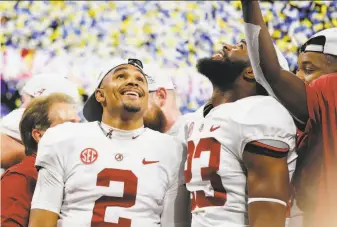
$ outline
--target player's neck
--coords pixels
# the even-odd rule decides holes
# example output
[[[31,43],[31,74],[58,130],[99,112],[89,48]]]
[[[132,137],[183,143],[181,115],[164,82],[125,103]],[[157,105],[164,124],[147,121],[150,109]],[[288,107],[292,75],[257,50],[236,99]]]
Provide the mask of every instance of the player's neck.
[[[166,123],[163,129],[163,132],[165,132],[169,131],[176,122],[181,115],[181,113],[178,108],[175,108],[171,109],[166,115],[165,113]]]
[[[107,125],[112,127],[115,128],[123,130],[134,130],[143,127],[143,117],[132,117],[112,116],[105,113],[103,113],[102,118],[102,122]]]
[[[214,107],[218,106],[219,105],[227,103],[234,102],[244,97],[240,97],[239,92],[237,92],[234,90],[222,91],[218,89],[214,88],[213,93],[211,98],[211,102]]]

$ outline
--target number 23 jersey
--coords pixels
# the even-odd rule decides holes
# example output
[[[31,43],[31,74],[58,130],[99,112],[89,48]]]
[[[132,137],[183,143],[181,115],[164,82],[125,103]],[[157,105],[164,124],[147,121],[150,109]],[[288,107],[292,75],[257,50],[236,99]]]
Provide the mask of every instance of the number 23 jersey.
[[[105,136],[97,121],[90,123],[67,123],[49,129],[40,142],[36,162],[36,166],[40,168],[37,184],[32,202],[32,209],[43,209],[59,214],[58,226],[103,226],[136,227],[178,226],[185,227],[189,221],[188,192],[184,186],[183,173],[183,152],[181,144],[177,143],[172,137],[144,128],[131,131],[125,131],[114,129],[111,133],[111,139]]]
[[[185,165],[185,177],[187,189],[191,192],[192,206],[192,227],[216,227],[220,226],[233,227],[240,227],[249,226],[248,221],[247,189],[246,172],[242,158],[242,155],[246,144],[255,141],[262,143],[270,141],[287,145],[290,149],[288,156],[288,164],[290,179],[295,169],[296,159],[297,156],[294,150],[296,128],[291,117],[285,108],[274,99],[268,96],[254,96],[239,100],[235,102],[220,105],[212,109],[205,118],[201,118],[188,124],[188,156]]]

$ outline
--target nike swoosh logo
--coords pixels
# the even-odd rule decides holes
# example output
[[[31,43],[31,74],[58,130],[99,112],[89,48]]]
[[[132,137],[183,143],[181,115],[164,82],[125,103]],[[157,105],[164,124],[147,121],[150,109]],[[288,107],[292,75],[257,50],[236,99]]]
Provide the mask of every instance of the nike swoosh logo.
[[[211,129],[210,127],[210,132],[212,132],[220,128],[220,126],[215,127],[212,125]]]
[[[142,162],[144,165],[152,164],[160,162],[158,161],[147,161],[146,162],[145,157]]]
[[[135,139],[139,137],[141,135],[136,135],[138,136],[133,136],[132,139]]]

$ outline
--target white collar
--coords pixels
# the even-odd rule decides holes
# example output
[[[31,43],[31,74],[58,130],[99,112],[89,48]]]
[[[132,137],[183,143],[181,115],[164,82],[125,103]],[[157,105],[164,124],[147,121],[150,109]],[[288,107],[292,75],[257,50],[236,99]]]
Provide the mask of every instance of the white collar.
[[[110,139],[117,138],[126,139],[130,139],[130,138],[134,139],[139,138],[137,137],[145,131],[145,130],[144,126],[134,130],[123,130],[109,126],[110,125],[105,124],[102,122],[98,122],[98,124],[101,129],[104,133],[106,137]]]

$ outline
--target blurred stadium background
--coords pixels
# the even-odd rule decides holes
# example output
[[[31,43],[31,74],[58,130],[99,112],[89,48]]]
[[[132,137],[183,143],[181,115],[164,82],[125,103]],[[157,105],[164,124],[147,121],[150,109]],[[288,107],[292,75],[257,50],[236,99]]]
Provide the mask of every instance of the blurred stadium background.
[[[239,1],[184,1],[172,1],[168,2],[150,1],[137,1],[133,2],[121,1],[65,1],[0,1],[1,29],[0,35],[1,45],[0,63],[1,75],[1,117],[21,105],[19,90],[28,78],[37,73],[46,72],[54,72],[61,73],[77,83],[85,100],[87,94],[93,91],[92,86],[97,74],[97,68],[109,62],[113,58],[122,58],[135,57],[140,59],[144,62],[157,64],[162,67],[165,72],[172,75],[181,98],[181,111],[185,113],[195,110],[209,98],[212,88],[208,81],[197,73],[194,67],[198,58],[210,55],[222,42],[235,43],[243,38],[242,25],[243,20]],[[297,56],[298,47],[306,41],[313,33],[326,28],[337,27],[337,1],[269,1],[262,4],[263,11],[271,33],[277,45],[285,55],[292,70],[296,70]]]

